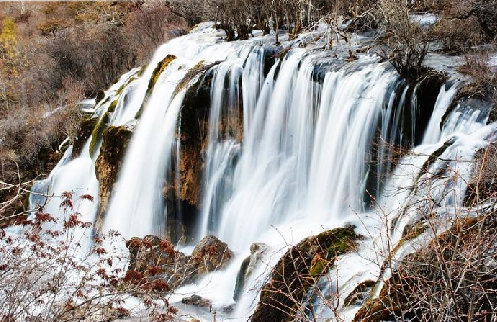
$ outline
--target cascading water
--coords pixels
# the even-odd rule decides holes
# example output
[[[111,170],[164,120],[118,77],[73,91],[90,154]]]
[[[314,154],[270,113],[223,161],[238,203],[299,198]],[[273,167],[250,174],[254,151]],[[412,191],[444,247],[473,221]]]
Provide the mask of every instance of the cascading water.
[[[247,123],[239,160],[234,172],[232,192],[221,196],[217,195],[218,189],[208,189],[206,195],[207,201],[222,199],[223,207],[210,211],[210,215],[220,217],[217,223],[213,219],[211,224],[217,227],[216,234],[235,249],[244,249],[273,225],[299,218],[307,218],[318,221],[341,216],[347,205],[356,211],[363,211],[362,194],[364,190],[365,168],[364,161],[374,134],[385,96],[390,85],[398,80],[395,73],[373,60],[364,59],[344,69],[326,74],[323,86],[313,80],[314,62],[325,57],[306,55],[305,51],[299,50],[289,54],[281,64],[274,65],[262,87],[259,99],[250,105],[243,100]],[[211,112],[220,111],[221,100],[216,98],[225,89],[214,81],[213,106]],[[218,141],[217,136],[212,136],[210,145],[216,145],[216,152],[223,151],[228,143],[224,140]],[[207,186],[219,181],[219,174],[207,172]],[[220,74],[218,82],[223,82],[227,73]],[[211,115],[211,121],[224,117]],[[278,77],[271,79],[278,67]],[[204,223],[203,236],[208,231]],[[238,90],[230,86],[230,93]],[[227,151],[225,159],[233,152]],[[253,85],[242,83],[243,87]],[[216,159],[226,160],[216,155]],[[239,79],[239,73],[233,76]],[[240,92],[249,92],[244,88]]]
[[[72,195],[73,209],[82,215],[81,221],[94,222],[99,202],[98,195],[98,181],[95,174],[95,162],[97,155],[91,155],[90,148],[92,138],[89,138],[81,149],[81,153],[77,157],[73,158],[73,147],[70,147],[66,150],[62,159],[52,171],[48,178],[44,180],[35,182],[31,190],[30,201],[31,209],[35,209],[39,205],[44,205],[44,210],[61,218],[65,215],[59,204],[63,201],[62,194],[69,191]],[[126,84],[132,83],[133,77],[139,70],[135,69],[122,76],[120,80],[107,91],[99,107],[97,115],[101,120],[103,113],[109,109],[111,102],[111,98],[115,97],[119,89]],[[88,249],[90,242],[89,236],[87,236],[84,250]],[[84,195],[88,195],[93,197],[93,201],[90,201],[86,198],[80,198]]]
[[[219,40],[221,33],[204,24],[191,32],[160,47],[148,67],[130,72],[111,88],[96,109],[101,120],[110,112],[109,125],[126,125],[140,116],[110,200],[103,229],[120,231],[126,237],[154,234],[163,236],[174,209],[165,209],[163,190],[168,180],[181,180],[178,170],[183,150],[178,138],[188,128],[181,128],[182,105],[188,90],[202,76],[194,71],[200,66],[210,66],[210,103],[206,149],[201,160],[205,162],[200,209],[196,219],[197,239],[213,233],[235,250],[235,258],[225,271],[211,273],[195,283],[181,287],[171,299],[174,304],[185,294],[195,293],[210,299],[216,309],[234,304],[235,281],[242,262],[250,253],[250,245],[255,242],[265,243],[269,248],[247,282],[233,312],[225,315],[232,319],[247,319],[254,309],[261,283],[288,247],[313,234],[351,223],[366,237],[358,253],[345,255],[337,263],[335,272],[343,284],[322,286],[340,289],[341,302],[361,281],[378,279],[378,267],[371,264],[374,259],[373,249],[384,246],[378,210],[388,215],[388,224],[394,226],[392,240],[398,241],[405,226],[416,220],[417,213],[411,209],[421,195],[431,193],[442,207],[455,207],[461,203],[474,154],[493,139],[494,125],[486,125],[488,113],[467,104],[456,105],[449,111],[460,84],[460,80],[451,80],[442,85],[430,107],[418,96],[423,83],[406,84],[388,63],[381,63],[374,56],[362,55],[356,60],[347,63],[329,51],[316,48],[302,48],[300,39],[285,42],[288,52],[280,56],[275,54],[279,49],[271,45],[272,37],[256,37],[248,41],[224,42]],[[58,195],[65,191],[79,191],[98,196],[98,183],[94,174],[98,145],[93,156],[90,145],[100,142],[95,138],[90,138],[79,157],[71,160],[71,149],[48,179],[37,184],[33,191]],[[458,169],[462,175],[458,180],[448,175],[425,186],[419,181],[434,171],[442,172],[446,169]],[[402,145],[411,151],[406,155],[396,156],[391,145]],[[441,149],[442,160],[433,161],[423,170],[431,155]],[[94,220],[97,207],[97,201],[88,210],[90,220]],[[358,308],[340,308],[350,318]],[[116,99],[115,112],[109,109]],[[33,193],[32,203],[39,202]],[[370,205],[373,198],[378,204]]]

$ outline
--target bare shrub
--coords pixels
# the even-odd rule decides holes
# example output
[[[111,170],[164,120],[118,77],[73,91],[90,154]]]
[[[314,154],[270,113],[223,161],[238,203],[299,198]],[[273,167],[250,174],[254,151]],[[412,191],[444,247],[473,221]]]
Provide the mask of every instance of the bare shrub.
[[[127,37],[127,42],[132,49],[138,56],[138,61],[144,62],[158,46],[174,36],[181,31],[185,24],[182,18],[172,12],[170,8],[159,2],[152,2],[152,3],[138,7],[138,9],[130,13],[126,20],[124,33]]]
[[[82,221],[81,216],[73,205],[77,202],[93,202],[93,197],[88,195],[81,196],[80,200],[73,200],[72,193],[67,192],[58,197],[65,214],[60,222],[40,207],[33,215],[22,221],[22,227],[0,230],[0,298],[2,302],[0,309],[0,318],[4,321],[49,321],[104,320],[128,317],[132,314],[134,309],[143,310],[148,313],[153,320],[162,321],[172,319],[176,311],[167,301],[167,294],[169,287],[165,282],[148,277],[138,272],[126,271],[127,255],[119,251],[119,235],[112,231],[108,236],[95,239],[88,250],[86,247],[88,238],[91,234],[91,223]],[[137,308],[125,306],[125,300],[136,297],[142,304]]]
[[[405,227],[402,238],[397,245],[391,245],[391,228],[387,229],[386,236],[388,247],[382,269],[389,268],[390,274],[383,273],[380,279],[382,283],[377,297],[366,302],[355,316],[356,321],[404,320],[419,321],[492,321],[496,319],[497,297],[497,261],[497,221],[495,215],[495,184],[493,183],[495,155],[495,146],[491,146],[477,154],[474,177],[471,181],[465,204],[470,208],[439,209],[437,202],[429,192],[424,199],[411,205],[421,218],[418,222]],[[411,253],[406,256],[395,256],[399,246],[408,244]],[[455,169],[450,169],[454,176],[460,176]],[[430,182],[417,182],[418,187]]]
[[[494,70],[489,66],[490,52],[484,49],[477,49],[465,56],[466,61],[465,64],[459,67],[458,71],[471,77],[472,81],[464,90],[464,94],[471,96],[477,96],[488,99],[497,107],[497,76]],[[491,114],[491,121],[496,117]]]
[[[380,18],[382,33],[378,41],[380,48],[380,55],[386,59],[388,59],[399,73],[408,79],[416,79],[423,71],[423,62],[428,50],[428,35],[426,30],[411,20],[410,14],[410,10],[405,1],[389,0],[378,0],[378,9]]]
[[[390,319],[396,320],[443,321],[492,321],[496,318],[497,292],[496,287],[497,283],[496,248],[496,232],[497,227],[494,214],[489,214],[478,218],[454,221],[451,229],[437,237],[427,246],[420,249],[399,262],[390,279],[384,285],[379,297],[362,308],[356,317],[357,320],[366,321]]]

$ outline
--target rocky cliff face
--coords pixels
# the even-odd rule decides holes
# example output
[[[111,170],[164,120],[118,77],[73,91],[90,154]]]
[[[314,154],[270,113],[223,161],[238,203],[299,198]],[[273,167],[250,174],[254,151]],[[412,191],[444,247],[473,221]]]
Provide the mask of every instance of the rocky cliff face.
[[[181,147],[180,152],[172,163],[171,172],[177,175],[168,174],[173,180],[166,180],[173,183],[164,186],[163,193],[168,208],[172,214],[169,218],[166,236],[174,241],[183,241],[190,240],[194,233],[194,224],[200,207],[203,173],[205,166],[205,158],[207,146],[208,120],[211,100],[210,96],[212,73],[207,70],[209,66],[194,68],[194,72],[203,74],[196,83],[187,90],[178,118],[177,138]],[[180,83],[178,88],[185,85]]]
[[[118,126],[120,127],[110,126],[103,131],[103,140],[99,156],[96,161],[95,168],[96,176],[99,182],[99,203],[97,217],[95,224],[95,229],[100,230],[102,226],[105,212],[107,209],[110,196],[113,186],[117,179],[119,171],[126,153],[126,149],[132,136],[134,130],[132,126]]]

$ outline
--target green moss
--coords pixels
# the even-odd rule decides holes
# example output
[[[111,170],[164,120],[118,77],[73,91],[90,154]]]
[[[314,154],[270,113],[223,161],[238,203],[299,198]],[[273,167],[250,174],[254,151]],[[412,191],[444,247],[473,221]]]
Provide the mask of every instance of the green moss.
[[[312,260],[310,269],[308,274],[312,277],[316,277],[327,273],[328,269],[332,266],[336,257],[357,249],[357,240],[361,239],[361,237],[355,233],[355,226],[345,226],[347,227],[339,228],[324,232],[314,237],[309,238],[308,241],[310,248],[316,254]]]
[[[327,267],[328,263],[329,262],[322,258],[318,258],[317,260],[313,262],[310,268],[309,273],[311,277],[314,277],[321,276],[324,272]]]
[[[335,229],[324,232],[314,237],[310,237],[310,242],[314,243],[321,247],[325,250],[325,259],[328,260],[332,259],[337,256],[341,255],[347,252],[354,250],[357,246],[356,241],[361,238],[355,232],[355,226],[345,226],[347,227],[339,228]]]
[[[172,55],[167,55],[156,67],[153,72],[148,87],[147,92],[151,92],[152,88],[154,87],[163,71],[168,67],[170,63],[176,59],[176,56]]]
[[[103,132],[107,126],[110,120],[110,116],[108,112],[107,111],[100,119],[93,130],[91,135],[90,148],[90,154],[92,157],[95,155],[98,144],[101,141]]]
[[[149,82],[145,97],[142,104],[140,108],[135,116],[136,120],[140,118],[143,112],[144,107],[150,96],[154,87],[163,71],[170,65],[170,63],[176,59],[176,56],[172,55],[167,55],[156,67],[153,72]]]
[[[211,67],[213,65],[209,66],[204,66],[204,62],[203,60],[199,62],[198,62],[193,68],[189,70],[187,74],[185,75],[176,88],[174,94],[175,95],[185,88],[194,77],[199,74],[206,71],[206,69]]]
[[[136,74],[130,77],[129,78],[124,84],[120,86],[118,90],[116,92],[116,96],[120,96],[126,87],[141,76],[142,70],[140,69]]]
[[[115,111],[118,103],[118,98],[114,100],[110,105],[107,111],[107,112],[112,113]]]
[[[141,66],[138,72],[137,71],[137,76],[139,77],[143,76],[144,73],[146,69],[146,66]]]

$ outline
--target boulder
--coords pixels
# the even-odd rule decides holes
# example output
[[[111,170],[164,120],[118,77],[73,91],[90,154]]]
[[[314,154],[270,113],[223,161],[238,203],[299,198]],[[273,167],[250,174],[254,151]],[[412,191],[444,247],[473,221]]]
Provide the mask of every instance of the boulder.
[[[232,251],[228,248],[227,244],[221,241],[214,236],[210,235],[203,238],[195,247],[190,259],[190,263],[194,266],[197,275],[202,275],[215,270],[220,270],[226,267],[233,255]]]
[[[130,258],[128,267],[128,271],[134,271],[142,274],[149,279],[155,280],[158,279],[165,281],[171,289],[173,289],[185,283],[193,281],[198,277],[209,272],[225,268],[233,254],[226,244],[222,242],[214,236],[208,236],[201,240],[194,250],[191,256],[187,256],[181,252],[175,250],[173,245],[170,241],[151,235],[141,238],[133,237],[125,243],[130,253]]]
[[[189,297],[186,297],[181,300],[183,304],[191,305],[199,307],[204,307],[209,308],[211,305],[210,301],[207,299],[205,299],[200,296],[196,295],[193,295]]]
[[[187,263],[188,258],[182,253],[175,250],[173,245],[168,240],[161,240],[158,236],[149,235],[142,238],[133,238],[126,242],[126,246],[130,253],[130,261],[128,267],[128,271],[134,271],[142,273],[146,277],[153,280],[158,279],[164,280],[171,288],[175,288],[184,283],[185,281],[190,280],[193,273],[192,269]]]
[[[348,227],[334,229],[306,239],[288,250],[275,266],[268,282],[262,288],[259,302],[250,321],[284,321],[291,320],[296,307],[300,304],[309,288],[316,283],[322,275],[326,274],[333,264],[336,257],[356,249],[357,241],[362,237],[355,233],[355,226],[346,226]]]

